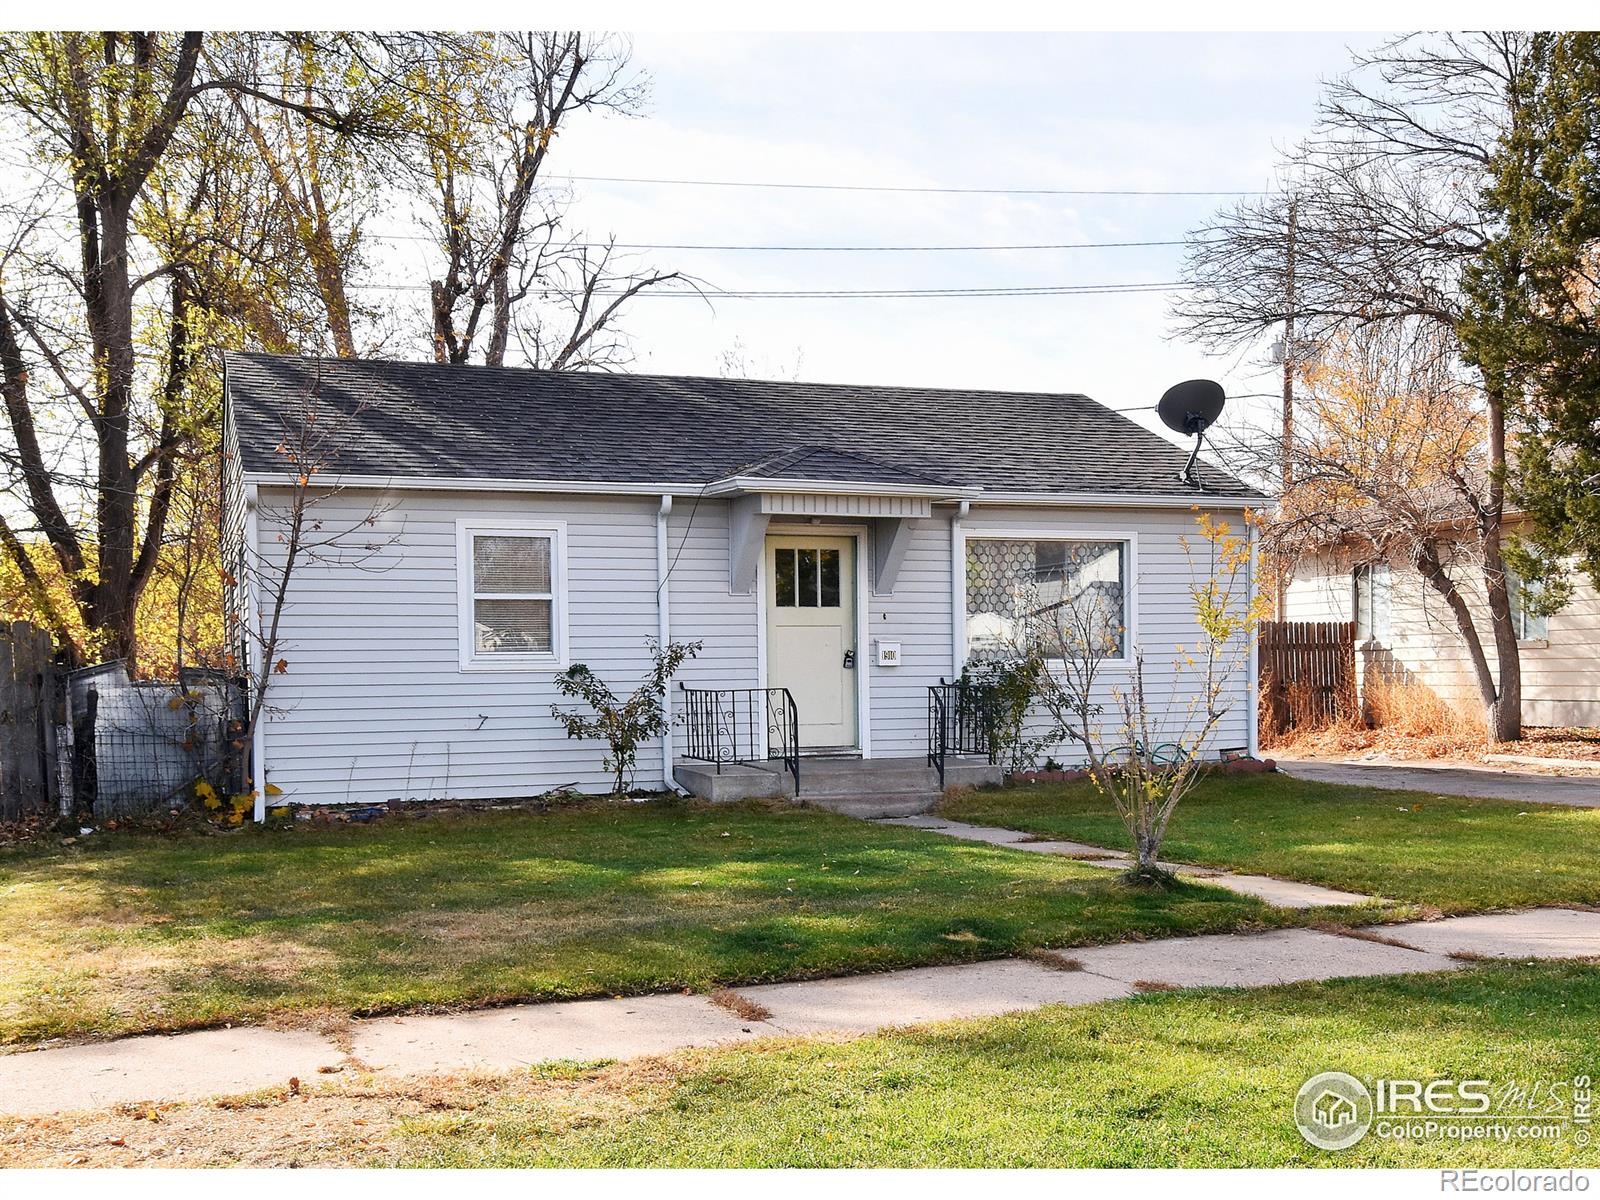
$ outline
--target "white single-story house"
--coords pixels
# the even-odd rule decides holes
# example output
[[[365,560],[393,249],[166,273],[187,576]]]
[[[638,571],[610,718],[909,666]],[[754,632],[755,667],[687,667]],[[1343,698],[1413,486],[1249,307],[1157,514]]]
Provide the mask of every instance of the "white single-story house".
[[[868,786],[925,797],[933,771],[967,749],[932,716],[951,697],[938,691],[1015,614],[1011,575],[1093,588],[1122,606],[1121,657],[1105,669],[1112,681],[1143,644],[1151,692],[1178,697],[1186,685],[1170,661],[1176,644],[1195,639],[1190,563],[1179,540],[1195,528],[1196,506],[1237,522],[1259,493],[1203,463],[1194,486],[1181,481],[1184,451],[1082,395],[773,382],[230,354],[226,361],[226,508],[238,554],[281,562],[278,532],[297,485],[286,451],[314,415],[331,452],[307,493],[319,531],[350,529],[350,549],[303,561],[289,582],[265,720],[255,732],[254,759],[277,804],[516,798],[562,788],[607,791],[602,743],[569,740],[552,714],[557,673],[583,662],[624,696],[646,676],[649,639],[703,642],[672,688],[673,732],[639,754],[638,786],[686,785],[720,795],[718,777],[815,780],[838,793],[841,762],[885,772]],[[1253,669],[1240,668],[1214,748],[1255,749]],[[258,627],[270,599],[239,558],[237,612]]]
[[[1371,552],[1355,546],[1331,545],[1298,558],[1284,594],[1283,618],[1290,621],[1356,622],[1356,667],[1363,686],[1370,672],[1396,682],[1422,684],[1464,712],[1475,715],[1482,710],[1470,657],[1455,618],[1439,594],[1408,561],[1372,557]],[[1586,579],[1579,579],[1572,600],[1560,611],[1545,618],[1526,610],[1518,581],[1512,576],[1510,592],[1522,672],[1523,719],[1526,725],[1600,727],[1600,596]],[[1496,662],[1480,568],[1464,545],[1450,571],[1473,614],[1492,668]]]

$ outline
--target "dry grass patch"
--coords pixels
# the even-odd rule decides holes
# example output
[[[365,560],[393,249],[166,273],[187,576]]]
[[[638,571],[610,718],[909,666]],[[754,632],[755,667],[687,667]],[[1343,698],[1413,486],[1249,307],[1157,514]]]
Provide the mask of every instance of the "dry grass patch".
[[[1351,704],[1343,705],[1340,718],[1331,721],[1315,719],[1309,706],[1295,717],[1289,729],[1262,728],[1262,746],[1284,756],[1340,756],[1371,751],[1398,758],[1477,757],[1487,750],[1486,732],[1481,714],[1449,702],[1421,683],[1386,680],[1370,674],[1362,693],[1362,710]]]
[[[1324,933],[1405,949],[1413,948],[1395,938],[1384,935],[1377,927],[1361,926],[1353,926],[1339,922],[1319,921],[1311,924],[1311,928]]]
[[[1145,979],[1132,981],[1131,987],[1137,992],[1144,993],[1170,992],[1180,990],[1179,986],[1168,981]]]
[[[1078,958],[1069,956],[1060,952],[1046,949],[1037,951],[1027,956],[1033,961],[1049,969],[1064,972],[1079,972],[1085,969],[1083,961]]]
[[[693,1052],[672,1059],[650,1058],[601,1067],[555,1063],[529,1073],[509,1075],[477,1072],[397,1079],[369,1076],[215,1099],[199,1102],[120,1105],[109,1109],[20,1120],[0,1129],[0,1168],[105,1167],[381,1167],[401,1164],[409,1123],[424,1121],[435,1134],[472,1119],[488,1106],[503,1106],[525,1119],[534,1113],[541,1132],[553,1137],[582,1125],[618,1120],[659,1106],[701,1056]],[[476,1123],[479,1130],[493,1134],[493,1117]]]
[[[772,1015],[770,1010],[736,991],[729,989],[720,989],[709,994],[708,1000],[744,1021],[761,1022],[769,1020]]]

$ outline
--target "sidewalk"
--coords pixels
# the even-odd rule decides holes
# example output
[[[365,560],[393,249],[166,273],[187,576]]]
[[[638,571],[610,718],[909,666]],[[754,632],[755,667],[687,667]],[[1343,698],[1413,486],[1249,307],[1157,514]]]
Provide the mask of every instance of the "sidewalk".
[[[997,827],[981,826],[934,816],[887,818],[877,823],[917,828],[955,838],[1031,852],[1061,855],[1081,861],[1088,866],[1126,871],[1131,865],[1131,855],[1087,844],[1061,840],[1038,840],[1024,832]],[[1310,884],[1254,875],[1243,875],[1217,869],[1161,861],[1160,866],[1176,874],[1264,901],[1276,907],[1297,909],[1330,906],[1346,906],[1378,902],[1379,898]]]
[[[1463,961],[1453,957],[1563,958],[1600,956],[1600,913],[1547,907],[1514,914],[1468,917],[1382,927],[1385,943],[1306,929],[1169,939],[1058,951],[1033,960],[1013,959],[738,989],[732,1010],[701,995],[668,995],[517,1006],[460,1014],[426,1015],[352,1021],[346,1039],[306,1032],[240,1027],[0,1055],[0,1114],[20,1116],[98,1108],[124,1103],[184,1100],[286,1086],[292,1076],[310,1087],[328,1069],[414,1074],[472,1070],[513,1071],[547,1061],[615,1059],[778,1036],[867,1033],[886,1027],[1033,1009],[1050,1004],[1084,1005],[1124,997],[1151,986],[1263,986],[1288,982],[1456,969]]]
[[[1363,762],[1277,759],[1278,770],[1293,777],[1311,781],[1370,788],[1418,791],[1451,796],[1582,807],[1600,807],[1600,776],[1562,776],[1455,762],[1395,761]]]

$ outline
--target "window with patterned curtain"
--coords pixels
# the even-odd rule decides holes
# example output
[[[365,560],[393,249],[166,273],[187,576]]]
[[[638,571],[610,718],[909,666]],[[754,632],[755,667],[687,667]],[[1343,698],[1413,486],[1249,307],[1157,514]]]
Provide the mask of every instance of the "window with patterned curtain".
[[[984,662],[1006,657],[1028,638],[1038,636],[1042,625],[1071,628],[1087,623],[1095,644],[1105,647],[1108,658],[1126,656],[1127,609],[1126,542],[969,537],[966,543],[966,627],[968,659]]]

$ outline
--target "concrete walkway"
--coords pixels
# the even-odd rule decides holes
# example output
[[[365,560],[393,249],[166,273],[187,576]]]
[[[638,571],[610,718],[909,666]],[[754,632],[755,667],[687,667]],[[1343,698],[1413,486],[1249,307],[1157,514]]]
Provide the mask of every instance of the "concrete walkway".
[[[995,845],[1017,850],[1070,857],[1092,867],[1127,871],[1132,861],[1127,853],[1066,840],[1038,840],[1028,833],[1002,828],[977,825],[931,816],[884,819],[878,823],[923,829],[955,838]],[[1164,861],[1158,865],[1174,873],[1261,900],[1276,907],[1295,908],[1357,905],[1376,901],[1374,897],[1320,886],[1263,876],[1238,874],[1221,870]]]
[[[352,1022],[347,1040],[303,1032],[241,1027],[0,1055],[0,1114],[27,1115],[199,1098],[289,1086],[291,1076],[312,1087],[328,1071],[367,1071],[400,1075],[478,1070],[511,1071],[554,1060],[622,1059],[692,1047],[731,1044],[772,1036],[867,1033],[881,1028],[1034,1009],[1049,1004],[1083,1005],[1119,998],[1150,987],[1261,986],[1293,981],[1452,970],[1462,963],[1451,955],[1527,958],[1600,957],[1600,913],[1552,908],[1382,927],[1388,943],[1306,929],[1168,939],[1049,952],[1035,961],[1016,959],[741,988],[730,1008],[698,995],[669,995],[518,1006],[467,1013],[384,1018]]]
[[[1600,807],[1600,777],[1573,777],[1463,764],[1456,762],[1438,764],[1414,761],[1340,762],[1277,759],[1277,769],[1293,777],[1319,782],[1379,789],[1418,791],[1442,795],[1581,807]]]

